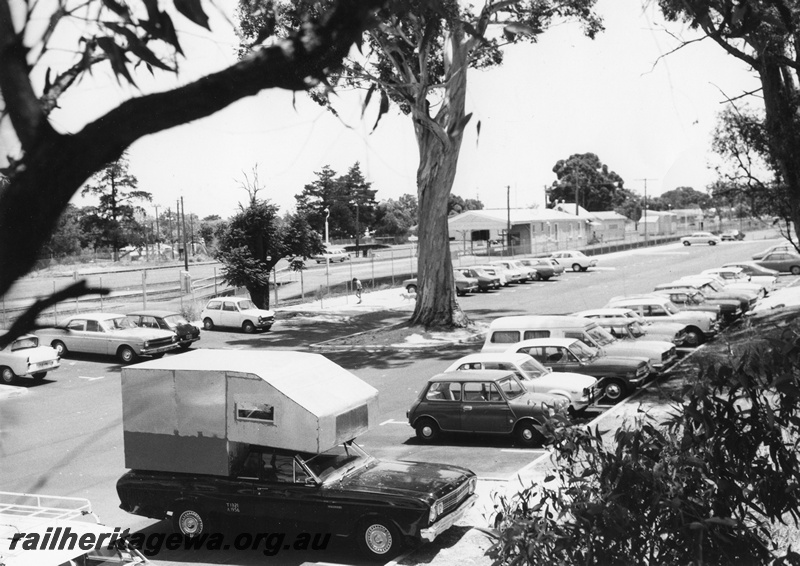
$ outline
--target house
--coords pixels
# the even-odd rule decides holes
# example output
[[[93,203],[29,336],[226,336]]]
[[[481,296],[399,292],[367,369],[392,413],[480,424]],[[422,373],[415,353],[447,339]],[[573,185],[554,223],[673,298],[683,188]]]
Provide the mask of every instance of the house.
[[[643,210],[637,226],[638,233],[647,236],[656,236],[675,235],[677,232],[677,217],[675,213],[670,211]]]

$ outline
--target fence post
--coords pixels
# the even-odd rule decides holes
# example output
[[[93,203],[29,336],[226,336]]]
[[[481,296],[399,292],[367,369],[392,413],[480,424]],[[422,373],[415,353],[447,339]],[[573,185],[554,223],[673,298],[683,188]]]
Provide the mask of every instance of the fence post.
[[[214,295],[215,297],[218,296],[217,283],[217,268],[215,267],[213,268],[214,274]]]
[[[100,294],[100,310],[102,313],[103,309],[103,294]],[[101,289],[102,287],[102,276],[100,276],[99,279],[99,285]]]
[[[142,287],[143,305],[143,309],[147,309],[147,291],[146,278],[147,270],[142,270]]]
[[[54,303],[53,307],[54,325],[57,325],[58,321],[57,320],[57,303]],[[56,292],[56,283],[54,279],[53,281],[53,294],[57,293]]]
[[[320,308],[323,308],[323,286],[321,283],[319,287],[320,304]]]
[[[75,313],[77,314],[79,309],[79,305],[78,298],[77,296],[75,299]],[[76,283],[78,279],[78,273],[77,271],[73,271],[73,279]]]
[[[409,248],[410,271],[411,277],[414,277],[414,271],[413,252],[413,248]]]
[[[393,255],[394,249],[390,250],[391,254],[391,260],[390,258],[391,268],[391,278],[392,286],[393,288],[395,284],[394,273],[394,259]]]
[[[303,269],[300,269],[300,273],[301,291],[301,302],[304,302],[304,286]]]
[[[273,269],[273,273],[274,295],[274,308],[277,308],[278,304],[278,290],[277,277],[277,273],[275,269]]]
[[[371,282],[373,290],[374,290],[375,286],[375,279],[374,268],[375,254],[373,253],[371,258],[372,278],[372,282]]]

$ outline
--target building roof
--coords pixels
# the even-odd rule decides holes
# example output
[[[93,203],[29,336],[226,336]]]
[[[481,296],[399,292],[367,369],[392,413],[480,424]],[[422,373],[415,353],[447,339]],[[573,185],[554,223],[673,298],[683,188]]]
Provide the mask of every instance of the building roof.
[[[511,225],[526,224],[537,222],[559,221],[574,222],[581,220],[574,215],[554,209],[547,208],[527,209],[488,209],[467,211],[447,218],[450,231],[499,230],[507,229],[509,218]]]

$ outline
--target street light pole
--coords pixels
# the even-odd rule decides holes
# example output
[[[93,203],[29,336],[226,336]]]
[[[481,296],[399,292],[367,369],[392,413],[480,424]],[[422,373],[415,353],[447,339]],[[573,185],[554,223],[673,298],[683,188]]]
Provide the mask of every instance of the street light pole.
[[[325,232],[325,241],[326,247],[329,243],[329,230],[328,219],[330,214],[330,210],[326,207],[324,210],[325,216],[325,226],[324,224]]]
[[[644,228],[645,246],[649,245],[648,244],[648,235],[647,212],[647,180],[655,180],[657,179],[643,178],[641,179],[636,179],[644,182],[644,209],[643,213],[644,223]]]
[[[330,210],[326,207],[324,210],[325,214],[325,244],[326,248],[325,252],[326,264],[326,285],[328,292],[330,287],[329,278],[329,271],[330,259],[328,247],[329,245],[329,228],[328,219],[330,214]]]

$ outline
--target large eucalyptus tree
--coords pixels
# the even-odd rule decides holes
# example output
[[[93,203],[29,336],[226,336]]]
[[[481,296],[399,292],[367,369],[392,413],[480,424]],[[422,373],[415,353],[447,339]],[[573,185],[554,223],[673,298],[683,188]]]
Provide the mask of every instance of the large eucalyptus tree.
[[[533,41],[551,24],[568,19],[580,20],[588,37],[592,37],[602,29],[601,19],[592,11],[596,0],[486,0],[474,6],[457,0],[411,0],[400,10],[386,10],[380,24],[366,33],[359,55],[348,59],[341,73],[328,76],[332,86],[360,87],[367,90],[366,101],[378,99],[380,107],[379,120],[393,101],[412,121],[419,151],[417,178],[420,295],[410,322],[428,327],[464,326],[469,322],[456,300],[449,245],[447,217],[450,192],[455,178],[463,135],[471,117],[465,110],[468,70],[472,68],[487,68],[502,63],[504,47],[520,41]],[[260,36],[270,36],[270,27],[298,25],[299,19],[292,14],[294,4],[260,0],[240,0],[242,28],[245,47],[260,43]]]

